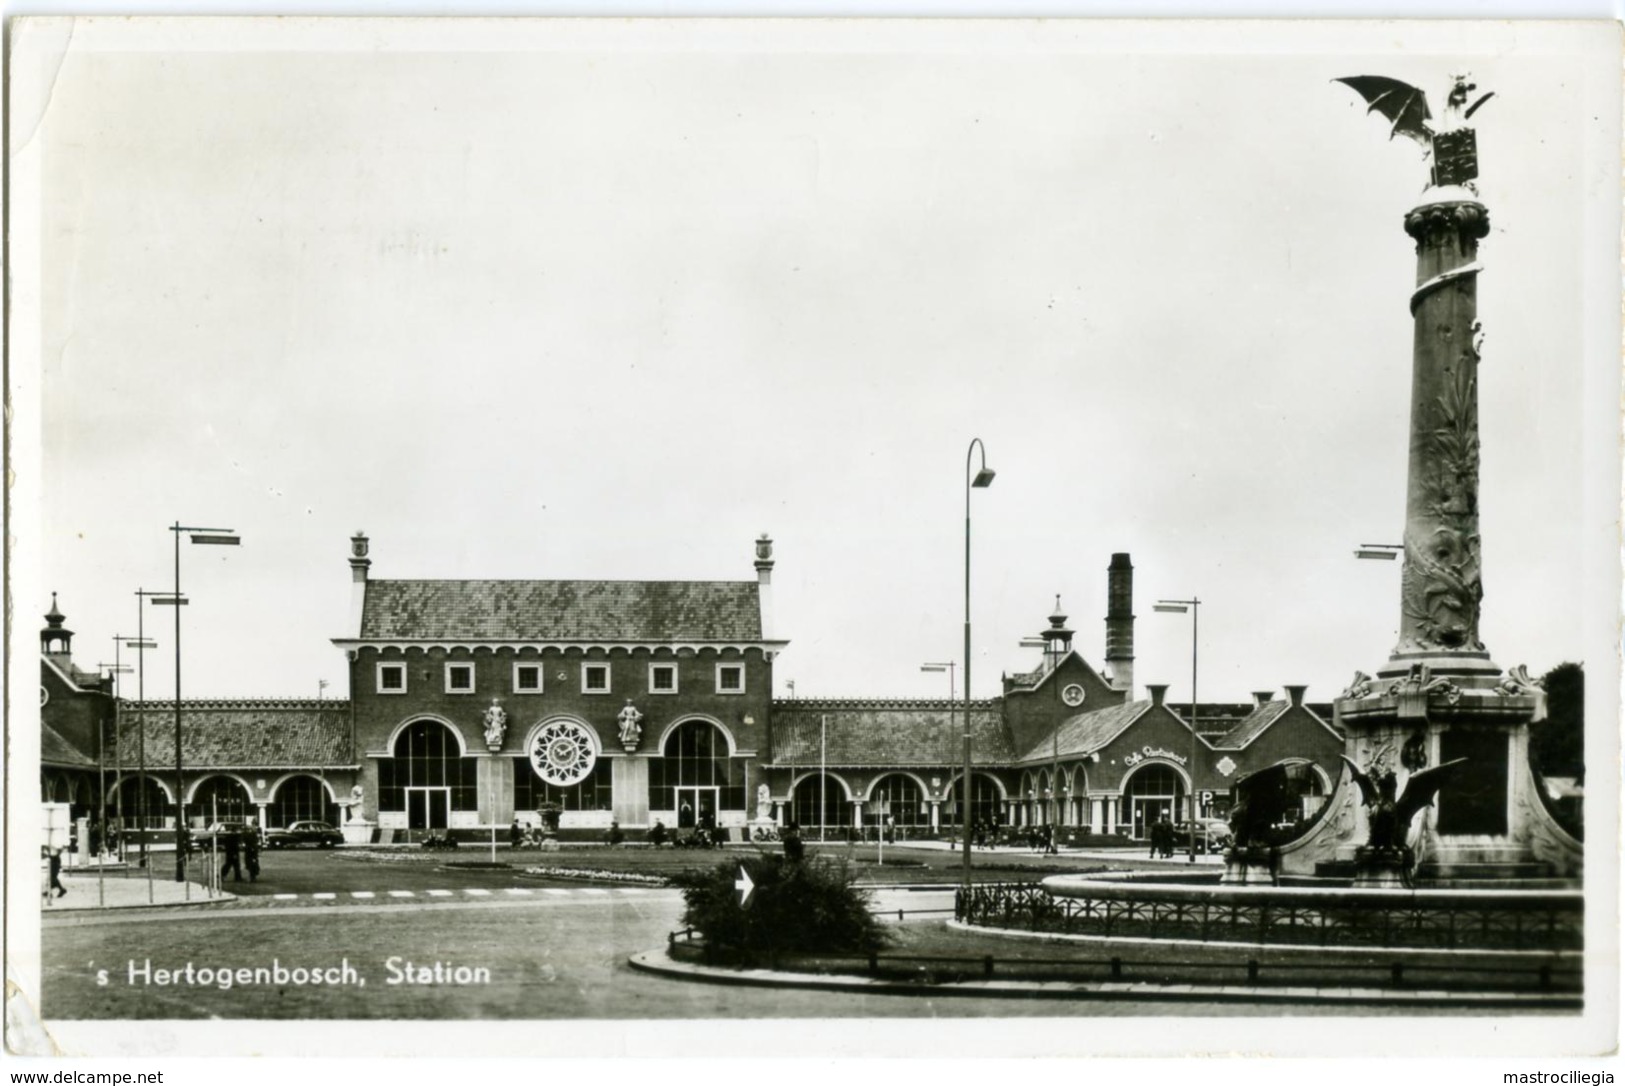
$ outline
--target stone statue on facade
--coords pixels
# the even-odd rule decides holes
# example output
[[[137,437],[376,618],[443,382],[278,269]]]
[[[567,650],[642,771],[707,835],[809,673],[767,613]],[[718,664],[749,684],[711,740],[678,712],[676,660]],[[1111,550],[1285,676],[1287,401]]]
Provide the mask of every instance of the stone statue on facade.
[[[507,714],[494,698],[490,706],[483,715],[485,741],[489,749],[493,751],[499,750],[503,746],[507,721]]]
[[[641,721],[644,715],[634,707],[631,699],[627,699],[625,706],[618,715],[619,734],[622,745],[629,752],[635,750],[641,740]]]
[[[767,783],[761,783],[757,790],[757,807],[756,820],[761,821],[772,821],[772,808],[771,791]]]
[[[364,788],[358,783],[351,790],[347,813],[347,821],[353,821],[362,820],[364,813]]]

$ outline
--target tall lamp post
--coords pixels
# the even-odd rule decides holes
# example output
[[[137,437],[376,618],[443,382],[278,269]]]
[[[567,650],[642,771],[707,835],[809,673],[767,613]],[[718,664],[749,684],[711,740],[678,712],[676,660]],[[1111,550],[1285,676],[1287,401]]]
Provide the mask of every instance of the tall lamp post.
[[[138,658],[138,703],[140,711],[140,722],[138,734],[138,815],[141,831],[140,853],[142,866],[146,869],[149,893],[149,905],[154,899],[153,874],[148,852],[149,815],[147,808],[147,789],[145,753],[145,731],[147,716],[144,699],[144,654]],[[157,647],[157,642],[144,639],[144,609],[141,605],[143,598],[165,596],[169,594],[148,591],[139,588],[135,591],[138,601],[138,643],[141,650]]]
[[[104,717],[98,728],[99,738],[98,746],[100,770],[103,774],[101,804],[97,820],[100,830],[96,859],[98,880],[98,907],[105,907],[105,892],[104,879],[108,836],[107,803],[105,773],[105,740],[106,722]],[[106,673],[112,684],[113,694],[115,759],[117,755],[119,727],[119,713],[118,676],[132,669],[118,662],[119,642],[115,639],[115,664],[98,663],[98,668]],[[117,805],[120,815],[122,811],[120,801]]]
[[[1184,613],[1188,610],[1192,616],[1192,694],[1190,727],[1191,733],[1190,784],[1188,801],[1190,838],[1189,845],[1189,862],[1195,864],[1197,833],[1196,773],[1199,756],[1198,729],[1197,667],[1198,655],[1198,620],[1200,600],[1194,597],[1188,600],[1158,600],[1153,609],[1159,612]]]
[[[176,881],[185,883],[187,860],[182,748],[182,707],[181,624],[179,607],[188,603],[180,589],[180,536],[186,533],[193,544],[240,546],[240,538],[228,529],[183,526],[178,522],[170,527],[174,541],[174,591],[172,595],[152,597],[153,604],[175,606],[175,688],[174,692],[175,730],[174,740],[175,750]]]
[[[972,488],[988,488],[996,474],[986,466],[985,447],[979,437],[972,439],[967,449],[965,476],[966,481],[965,498],[964,643],[963,665],[966,673],[964,692],[964,734],[961,830],[963,862],[963,884],[967,894],[971,885],[972,739],[971,708],[971,623],[970,600],[971,568],[971,529],[970,498]],[[980,453],[980,468],[972,475],[972,453]]]
[[[950,675],[950,696],[948,700],[952,704],[956,699],[956,692],[955,673],[958,662],[950,661],[941,663],[931,662],[922,664],[920,668],[922,672],[940,673],[945,672]]]

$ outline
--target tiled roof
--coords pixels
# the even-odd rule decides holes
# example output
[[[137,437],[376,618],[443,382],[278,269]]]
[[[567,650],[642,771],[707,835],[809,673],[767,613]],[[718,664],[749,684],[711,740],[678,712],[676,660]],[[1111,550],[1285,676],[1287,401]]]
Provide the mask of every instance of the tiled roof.
[[[1237,750],[1243,748],[1277,720],[1289,708],[1290,703],[1286,701],[1273,701],[1257,707],[1244,719],[1221,737],[1215,739],[1212,745],[1217,749]]]
[[[360,639],[409,639],[548,641],[759,641],[762,637],[758,582],[431,580],[378,580],[367,583],[360,633]]]
[[[47,723],[41,720],[41,741],[40,758],[43,765],[94,767],[98,764],[95,757],[82,751],[57,732]]]
[[[1057,737],[1045,736],[1023,755],[1020,761],[1048,760],[1055,756],[1077,756],[1090,753],[1103,746],[1128,726],[1152,705],[1149,700],[1125,703],[1075,715],[1060,723]]]
[[[350,750],[349,701],[341,700],[182,701],[183,765],[188,768],[337,767],[355,763]],[[146,702],[145,762],[150,767],[174,766],[174,703]],[[120,756],[125,766],[137,764],[142,710],[126,704],[121,719]]]
[[[821,763],[839,767],[906,766],[949,766],[963,764],[964,702],[944,701],[791,699],[774,703],[772,764],[779,766],[815,766]],[[1014,754],[998,701],[972,701],[971,706],[972,758],[977,765],[1009,764]]]

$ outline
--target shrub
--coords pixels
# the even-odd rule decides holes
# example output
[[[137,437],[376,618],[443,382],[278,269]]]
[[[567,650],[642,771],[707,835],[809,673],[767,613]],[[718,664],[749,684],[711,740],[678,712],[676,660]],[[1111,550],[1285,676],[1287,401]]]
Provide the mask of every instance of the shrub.
[[[795,863],[773,853],[742,859],[732,859],[712,869],[689,870],[672,879],[683,888],[685,902],[684,923],[703,934],[708,954],[739,955],[749,960],[781,953],[868,953],[887,944],[886,932],[870,911],[870,894],[854,886],[845,864]],[[742,867],[755,885],[746,904],[742,907],[737,882]]]

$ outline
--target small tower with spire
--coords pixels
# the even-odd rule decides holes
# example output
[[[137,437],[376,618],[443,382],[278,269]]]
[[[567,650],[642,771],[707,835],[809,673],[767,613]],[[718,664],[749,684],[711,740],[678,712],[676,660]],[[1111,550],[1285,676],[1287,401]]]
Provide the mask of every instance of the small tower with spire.
[[[1049,617],[1049,627],[1042,632],[1041,636],[1045,643],[1045,659],[1046,671],[1053,670],[1070,651],[1074,631],[1066,627],[1067,615],[1062,612],[1060,596],[1057,594],[1054,612]]]
[[[48,625],[40,632],[42,653],[65,671],[71,663],[71,642],[74,632],[64,627],[65,616],[58,610],[57,595],[54,591],[50,610],[44,617]]]

